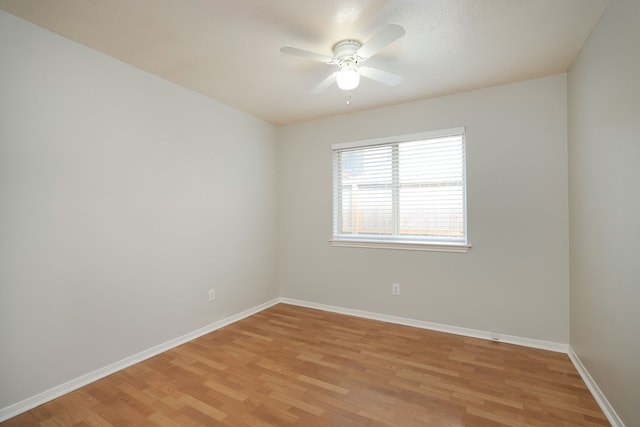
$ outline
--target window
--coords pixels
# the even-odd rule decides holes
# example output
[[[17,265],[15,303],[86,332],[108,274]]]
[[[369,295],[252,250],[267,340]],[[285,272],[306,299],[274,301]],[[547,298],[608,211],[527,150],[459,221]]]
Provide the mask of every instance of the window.
[[[464,252],[468,249],[466,230],[465,136],[463,127],[442,131],[333,145],[333,245],[341,246],[375,247],[436,250]]]

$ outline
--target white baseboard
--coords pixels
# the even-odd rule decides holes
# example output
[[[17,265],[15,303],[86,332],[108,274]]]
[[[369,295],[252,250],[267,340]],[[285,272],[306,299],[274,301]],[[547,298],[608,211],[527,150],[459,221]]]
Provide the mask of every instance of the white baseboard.
[[[259,312],[278,303],[280,299],[274,299],[236,314],[217,321],[184,335],[155,346],[104,367],[88,373],[45,391],[4,408],[0,408],[0,422],[4,421],[72,391],[126,368],[199,337]]]
[[[352,309],[310,302],[302,300],[287,298],[280,298],[279,300],[284,303],[327,311],[359,317],[431,330],[465,336],[489,340],[493,340],[490,332],[424,321]],[[497,341],[517,345],[563,353],[567,353],[568,349],[568,344],[554,342],[521,337],[509,335],[500,334]]]
[[[280,302],[305,307],[408,326],[483,339],[492,340],[490,332],[394,316],[359,310],[310,302],[301,300],[280,297],[212,323],[206,326],[133,355],[99,369],[76,378],[31,397],[4,408],[0,408],[0,422],[4,421],[65,394],[147,359],[204,335],[264,310]],[[570,359],[607,418],[613,427],[626,427],[571,347],[567,344],[501,334],[498,341],[534,348],[566,353]]]
[[[571,346],[568,347],[568,355],[583,380],[610,423],[614,427],[625,427],[625,425],[621,419],[606,398],[577,355]]]
[[[492,340],[490,332],[441,324],[381,314],[377,313],[334,306],[281,297],[278,301],[289,304],[359,317],[415,327],[442,332],[488,340]],[[613,427],[626,427],[606,398],[571,347],[567,344],[501,334],[499,341],[528,347],[559,352],[567,354],[589,390],[607,418]]]

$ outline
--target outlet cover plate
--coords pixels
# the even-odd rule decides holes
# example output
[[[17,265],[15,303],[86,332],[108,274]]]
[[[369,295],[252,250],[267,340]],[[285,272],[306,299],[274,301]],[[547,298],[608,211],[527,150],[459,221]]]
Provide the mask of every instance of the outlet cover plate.
[[[392,294],[398,296],[396,295],[400,295],[400,284],[394,283],[392,285]]]

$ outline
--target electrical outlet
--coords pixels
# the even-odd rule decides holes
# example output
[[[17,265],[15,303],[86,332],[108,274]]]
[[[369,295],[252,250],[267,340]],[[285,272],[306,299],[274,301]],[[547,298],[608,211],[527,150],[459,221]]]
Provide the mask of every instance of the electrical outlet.
[[[400,284],[396,283],[393,283],[392,286],[392,295],[396,295],[396,296],[400,295]]]
[[[214,300],[215,300],[215,291],[214,289],[210,289],[208,292],[208,298],[210,302]]]

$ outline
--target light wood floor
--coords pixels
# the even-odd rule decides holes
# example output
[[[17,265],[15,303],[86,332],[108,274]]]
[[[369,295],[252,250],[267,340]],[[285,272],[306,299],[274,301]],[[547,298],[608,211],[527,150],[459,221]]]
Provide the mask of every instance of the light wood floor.
[[[5,422],[2,426],[217,426],[394,426],[600,426],[609,424],[566,355],[552,352],[435,332],[281,304],[93,383]]]

